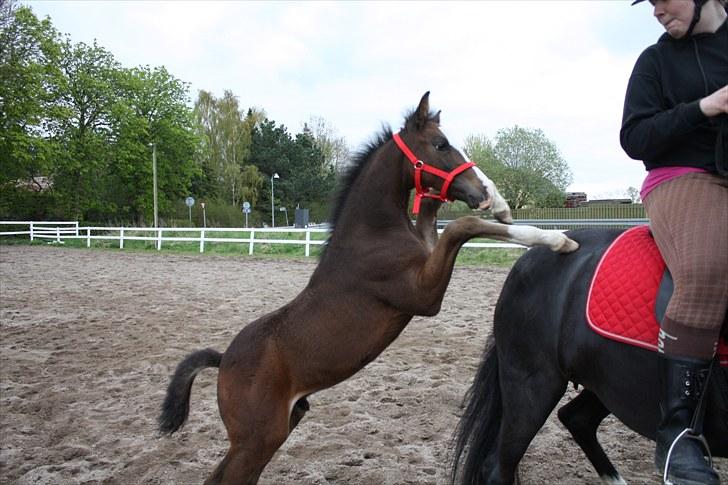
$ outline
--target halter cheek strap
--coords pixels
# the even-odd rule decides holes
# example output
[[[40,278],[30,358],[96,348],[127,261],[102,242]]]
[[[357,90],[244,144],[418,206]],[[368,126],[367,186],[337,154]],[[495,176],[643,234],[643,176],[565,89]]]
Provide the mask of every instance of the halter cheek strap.
[[[416,194],[413,206],[413,213],[418,214],[422,198],[431,198],[443,201],[453,201],[448,196],[448,190],[455,177],[464,171],[476,165],[471,162],[464,163],[449,172],[444,171],[430,165],[417,158],[397,133],[392,136],[396,144],[413,165]],[[445,180],[440,190],[439,194],[433,194],[426,190],[422,185],[422,172],[427,172]]]

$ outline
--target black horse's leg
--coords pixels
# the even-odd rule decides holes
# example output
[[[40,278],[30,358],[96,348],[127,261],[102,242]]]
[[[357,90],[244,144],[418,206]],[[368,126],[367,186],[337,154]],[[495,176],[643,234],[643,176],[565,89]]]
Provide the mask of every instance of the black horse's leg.
[[[503,414],[496,447],[490,475],[484,483],[509,485],[515,482],[518,465],[529,445],[565,392],[568,381],[555,369],[543,362],[531,360],[526,366],[524,362],[518,362],[521,358],[517,355],[508,357],[501,355],[500,370],[500,381],[502,385],[502,394]]]
[[[610,413],[596,395],[590,391],[585,389],[580,394],[558,410],[558,418],[569,431],[594,467],[604,483],[619,484],[626,484],[605,453],[596,436],[597,429],[601,423]]]

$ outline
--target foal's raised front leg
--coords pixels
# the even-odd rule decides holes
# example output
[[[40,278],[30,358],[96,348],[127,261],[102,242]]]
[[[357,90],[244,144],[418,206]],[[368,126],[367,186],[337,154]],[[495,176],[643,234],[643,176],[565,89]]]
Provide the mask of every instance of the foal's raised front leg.
[[[417,287],[415,292],[422,306],[425,310],[416,314],[433,315],[438,312],[442,298],[448,285],[456,257],[463,244],[469,240],[478,237],[483,237],[530,246],[544,245],[555,251],[566,253],[574,251],[579,247],[577,243],[559,231],[553,230],[544,230],[531,226],[523,226],[507,225],[488,221],[472,216],[465,216],[449,223],[445,228],[442,235],[437,242],[427,260],[417,275]]]
[[[476,166],[473,168],[481,181],[487,189],[491,199],[491,211],[494,217],[499,221],[503,223],[509,224],[513,222],[510,208],[506,200],[502,197],[493,181],[488,177]]]
[[[483,229],[485,232],[479,237],[485,237],[506,242],[520,244],[528,247],[541,246],[545,246],[556,252],[565,253],[573,252],[579,248],[579,244],[565,235],[564,233],[558,230],[545,230],[533,226],[523,225],[506,225],[495,223],[490,223],[482,221],[490,226]]]
[[[422,241],[430,254],[433,251],[439,238],[437,230],[437,213],[443,202],[436,199],[425,199],[421,201],[420,209],[416,219],[415,227],[420,236]]]
[[[478,237],[484,237],[523,245],[528,247],[537,246],[548,246],[551,250],[563,253],[574,252],[579,246],[577,242],[569,238],[559,230],[545,230],[531,226],[521,225],[509,225],[487,221],[473,216],[465,216],[449,223],[445,228],[441,237],[435,247],[425,266],[425,274],[436,277],[438,267],[442,269],[454,261],[458,251],[463,244],[469,240]]]

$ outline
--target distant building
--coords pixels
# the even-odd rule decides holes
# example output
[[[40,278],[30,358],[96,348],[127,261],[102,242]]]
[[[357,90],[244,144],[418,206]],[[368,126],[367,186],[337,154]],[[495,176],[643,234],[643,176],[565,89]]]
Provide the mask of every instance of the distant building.
[[[629,204],[633,203],[632,199],[628,198],[620,198],[618,199],[597,199],[584,202],[580,205],[610,205]]]
[[[584,192],[567,192],[565,202],[563,207],[570,208],[574,208],[579,206],[587,201],[587,194]]]
[[[48,177],[40,176],[36,176],[28,179],[20,180],[20,179],[15,181],[15,187],[22,188],[34,192],[42,192],[52,187],[53,183]]]

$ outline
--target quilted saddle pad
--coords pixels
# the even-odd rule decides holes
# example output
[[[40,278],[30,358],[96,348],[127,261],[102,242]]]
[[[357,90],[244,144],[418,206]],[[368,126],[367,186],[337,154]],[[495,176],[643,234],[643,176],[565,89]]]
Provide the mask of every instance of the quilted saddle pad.
[[[639,226],[627,230],[617,237],[606,251],[598,265],[589,290],[586,313],[588,322],[592,329],[602,336],[624,343],[656,351],[659,326],[655,312],[655,305],[660,284],[665,268],[665,264],[647,226]],[[721,365],[728,366],[728,343],[721,338],[718,351]]]

